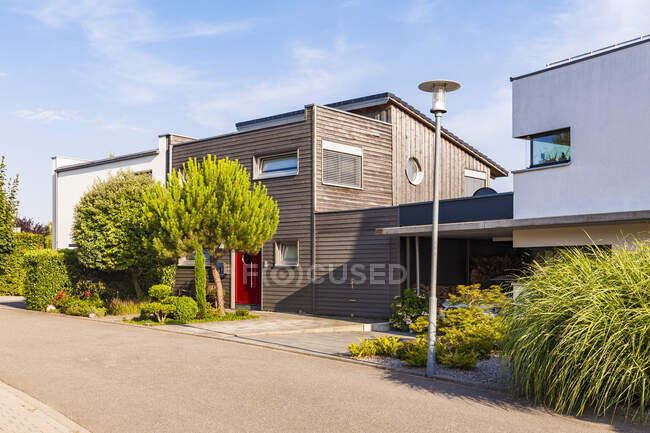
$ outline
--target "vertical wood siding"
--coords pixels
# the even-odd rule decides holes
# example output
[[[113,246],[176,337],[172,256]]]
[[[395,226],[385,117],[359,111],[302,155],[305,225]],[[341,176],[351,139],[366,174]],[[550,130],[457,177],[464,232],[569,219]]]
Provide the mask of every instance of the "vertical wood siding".
[[[391,106],[391,114],[394,142],[394,162],[393,167],[395,204],[411,203],[432,200],[433,147],[435,138],[434,128],[425,124],[397,106]],[[463,197],[464,169],[470,169],[487,173],[489,180],[489,167],[464,150],[454,144],[443,136],[440,152],[440,199]],[[424,172],[424,179],[419,185],[415,186],[408,181],[405,172],[407,161],[412,156],[417,158]]]
[[[316,106],[316,133],[315,137],[317,158],[315,166],[316,174],[316,211],[355,209],[392,205],[392,181],[391,177],[392,151],[391,125],[366,119],[360,116],[326,107]],[[362,167],[362,189],[357,189],[333,186],[323,184],[322,167],[322,140],[363,148]]]
[[[320,212],[316,214],[317,235],[316,246],[317,267],[316,278],[316,311],[321,314],[350,315],[365,317],[376,317],[387,318],[390,314],[390,303],[400,292],[400,284],[370,284],[370,265],[377,265],[376,272],[388,273],[388,264],[400,264],[399,238],[376,235],[375,228],[393,226],[398,223],[398,211],[396,207],[380,208],[338,212]],[[352,265],[362,265],[367,280],[362,282],[351,274]],[[376,279],[384,279],[378,273]],[[328,277],[330,271],[333,278]]]
[[[312,212],[311,189],[312,185],[311,122],[311,109],[306,109],[306,121],[208,139],[175,146],[173,150],[173,167],[178,168],[191,157],[201,158],[209,153],[219,158],[227,157],[236,159],[252,173],[253,157],[295,150],[299,152],[299,173],[295,176],[266,179],[262,181],[271,196],[277,201],[280,212],[280,221],[277,232],[272,240],[266,243],[262,250],[262,308],[266,310],[299,311],[311,311],[313,294],[311,290],[310,273],[312,258],[311,239],[312,235],[311,218]],[[297,240],[299,244],[299,264],[298,268],[282,269],[274,269],[273,245],[275,240]],[[293,276],[289,281],[281,277],[293,272]],[[224,261],[230,262],[227,256]]]

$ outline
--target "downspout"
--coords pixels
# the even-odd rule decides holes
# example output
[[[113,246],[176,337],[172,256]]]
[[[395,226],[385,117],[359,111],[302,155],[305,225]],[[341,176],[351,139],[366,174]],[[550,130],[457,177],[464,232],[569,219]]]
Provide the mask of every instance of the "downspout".
[[[317,301],[316,296],[316,227],[316,201],[317,197],[316,192],[316,183],[317,171],[316,166],[317,152],[316,119],[317,113],[316,105],[312,105],[312,210],[311,214],[312,222],[312,243],[311,247],[312,251],[312,266],[311,275],[312,297],[312,313],[315,314]]]

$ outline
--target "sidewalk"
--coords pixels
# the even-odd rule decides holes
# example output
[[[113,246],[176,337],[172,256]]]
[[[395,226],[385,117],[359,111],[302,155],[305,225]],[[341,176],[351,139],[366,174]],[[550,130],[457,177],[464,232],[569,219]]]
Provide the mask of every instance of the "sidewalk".
[[[58,412],[48,407],[42,403],[15,389],[0,381],[0,433],[89,433],[88,431],[73,422]]]

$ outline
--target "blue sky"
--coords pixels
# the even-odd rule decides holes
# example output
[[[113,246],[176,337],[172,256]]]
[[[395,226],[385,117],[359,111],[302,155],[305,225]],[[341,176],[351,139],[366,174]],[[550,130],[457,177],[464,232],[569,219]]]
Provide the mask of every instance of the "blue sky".
[[[102,1],[0,1],[0,154],[6,155],[10,173],[20,174],[20,214],[47,223],[51,218],[51,156],[60,155],[91,159],[155,148],[158,134],[173,132],[195,137],[211,136],[234,130],[234,122],[300,108],[309,103],[326,103],[390,90],[427,113],[431,100],[416,88],[419,82],[440,77],[459,81],[464,87],[449,96],[445,126],[512,171],[525,165],[524,143],[511,139],[510,77],[542,68],[546,63],[650,32],[650,2],[645,0],[506,1],[392,1],[346,0],[326,2]],[[497,182],[498,190],[511,190],[511,179]]]

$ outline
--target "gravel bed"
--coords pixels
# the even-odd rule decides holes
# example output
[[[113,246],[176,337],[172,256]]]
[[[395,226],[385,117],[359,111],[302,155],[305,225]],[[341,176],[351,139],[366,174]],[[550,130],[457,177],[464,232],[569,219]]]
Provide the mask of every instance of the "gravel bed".
[[[436,375],[443,379],[448,379],[464,383],[476,385],[481,385],[493,389],[506,390],[509,379],[509,373],[502,358],[494,356],[489,359],[479,361],[474,369],[468,370],[454,369],[440,364],[436,364]],[[362,360],[395,369],[406,369],[410,372],[424,375],[425,369],[421,368],[413,367],[402,361],[394,358],[376,357],[364,357]]]

